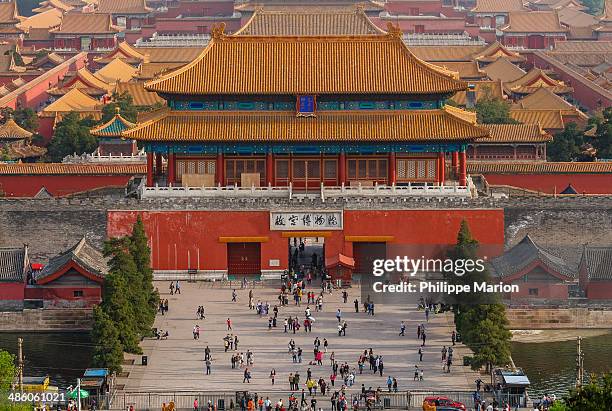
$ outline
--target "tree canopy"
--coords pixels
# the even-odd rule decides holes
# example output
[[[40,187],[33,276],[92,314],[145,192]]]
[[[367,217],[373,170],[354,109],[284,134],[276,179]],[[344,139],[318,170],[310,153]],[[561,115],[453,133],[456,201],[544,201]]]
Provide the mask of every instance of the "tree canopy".
[[[593,411],[605,411],[609,410],[612,403],[612,371],[600,376],[592,376],[591,381],[587,384],[571,390],[568,395],[564,397],[562,401],[557,401],[550,410],[553,411],[582,411],[586,410]]]
[[[151,336],[159,299],[159,295],[153,286],[153,274],[150,265],[150,251],[142,220],[138,217],[130,236],[110,239],[105,243],[104,254],[109,260],[109,273],[105,279],[102,305],[94,312],[94,326],[92,332],[92,340],[94,344],[94,361],[96,365],[119,371],[124,352],[139,354],[143,353],[138,342],[144,337]]]
[[[136,122],[138,112],[137,108],[133,103],[133,98],[129,93],[125,92],[121,94],[114,92],[111,98],[111,102],[105,105],[102,110],[102,117],[101,124],[110,120],[115,116],[117,109],[119,109],[122,117],[131,122]]]
[[[63,117],[56,127],[54,131],[53,137],[48,147],[48,156],[51,161],[60,162],[65,156],[75,154],[80,155],[84,153],[91,153],[97,148],[98,144],[96,137],[90,134],[90,130],[96,123],[89,117],[81,119],[77,112],[71,112]]]
[[[14,361],[14,356],[8,352],[0,349],[0,392],[5,392],[10,389],[16,375],[16,367]]]
[[[494,97],[489,94],[487,94],[476,102],[475,108],[477,115],[478,122],[482,124],[513,124],[518,122],[510,117],[510,103],[504,100]]]
[[[461,334],[463,342],[473,351],[474,355],[471,359],[471,368],[477,370],[484,366],[488,370],[495,366],[502,366],[508,364],[510,360],[510,343],[511,335],[505,313],[505,307],[496,295],[471,292],[460,294],[453,304],[453,309],[457,331]],[[477,260],[479,244],[473,237],[465,220],[460,225],[455,247],[448,252],[448,257],[456,261],[461,260]],[[492,279],[486,265],[483,271],[473,270],[460,277],[450,272],[446,278],[449,283],[469,285],[484,282],[490,283]]]

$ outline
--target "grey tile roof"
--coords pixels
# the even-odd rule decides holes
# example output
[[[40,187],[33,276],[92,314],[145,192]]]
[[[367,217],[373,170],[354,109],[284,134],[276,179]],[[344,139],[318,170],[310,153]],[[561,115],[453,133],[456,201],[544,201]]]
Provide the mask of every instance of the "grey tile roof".
[[[29,263],[26,246],[25,248],[0,248],[0,282],[24,282],[29,269]]]
[[[612,280],[612,247],[596,247],[586,246],[584,250],[583,261],[586,267],[587,278],[590,280]]]
[[[560,274],[571,278],[575,278],[577,274],[577,266],[568,262],[567,260],[536,244],[528,234],[520,242],[506,252],[501,256],[491,260],[489,264],[491,269],[491,274],[496,277],[501,278],[505,278],[513,275],[519,272],[537,260],[554,271]]]
[[[34,278],[37,282],[46,277],[53,274],[70,261],[73,261],[86,270],[100,278],[104,278],[108,271],[107,261],[100,250],[95,248],[83,237],[78,243],[66,251],[50,259],[48,263],[40,272],[36,273]]]

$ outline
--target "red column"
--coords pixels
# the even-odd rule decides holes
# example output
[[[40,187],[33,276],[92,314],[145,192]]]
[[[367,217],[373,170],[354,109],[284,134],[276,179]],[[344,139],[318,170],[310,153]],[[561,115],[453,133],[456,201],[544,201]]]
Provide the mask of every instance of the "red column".
[[[174,184],[175,182],[175,159],[176,155],[173,153],[169,153],[168,158],[168,163],[167,165],[168,169],[167,174],[168,184]]]
[[[217,156],[215,168],[216,170],[216,181],[217,185],[225,186],[224,175],[224,157],[223,153],[218,153]]]
[[[163,169],[162,162],[162,156],[160,153],[156,153],[155,156],[155,174],[160,175],[162,174],[162,167]]]
[[[339,177],[338,184],[340,185],[345,184],[345,186],[347,182],[346,177],[346,156],[345,154],[342,150],[339,155]]]
[[[388,156],[388,184],[393,186],[396,182],[396,156],[394,152],[390,152]]]
[[[465,151],[461,151],[459,154],[459,184],[462,186],[466,186],[467,184],[466,160],[466,155]]]
[[[266,185],[270,186],[274,186],[275,183],[274,178],[274,161],[272,152],[268,152],[266,156]]]
[[[445,153],[441,152],[438,157],[440,174],[439,177],[439,181],[440,185],[444,185],[445,179]]]
[[[458,174],[459,169],[458,162],[459,157],[458,152],[454,151],[453,150],[451,160],[452,170],[455,177],[457,177],[459,173]]]
[[[147,155],[147,173],[146,184],[149,188],[153,186],[153,165],[154,161],[153,160],[153,155],[155,155],[151,152],[149,152],[145,155]]]

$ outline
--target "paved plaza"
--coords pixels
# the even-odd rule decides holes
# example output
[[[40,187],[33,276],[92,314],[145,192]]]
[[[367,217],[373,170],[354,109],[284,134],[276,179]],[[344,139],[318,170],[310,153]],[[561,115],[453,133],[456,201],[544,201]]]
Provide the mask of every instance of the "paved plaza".
[[[303,322],[306,303],[296,307],[291,299],[289,306],[279,308],[277,328],[268,329],[268,317],[258,315],[248,308],[248,289],[237,288],[238,302],[231,302],[232,288],[202,282],[194,283],[181,282],[181,295],[169,295],[169,282],[156,282],[162,297],[169,299],[169,311],[165,316],[158,315],[154,326],[170,332],[167,340],[147,339],[142,342],[144,354],[148,356],[148,366],[141,366],[140,357],[133,356],[135,363],[124,368],[129,372],[129,378],[118,381],[129,391],[180,391],[289,390],[288,373],[300,372],[300,385],[306,382],[307,369],[311,368],[314,380],[323,377],[328,383],[331,372],[329,356],[333,350],[337,361],[348,364],[358,370],[357,363],[360,353],[371,347],[376,355],[384,355],[384,376],[374,375],[366,362],[363,374],[357,376],[353,390],[360,390],[361,386],[385,389],[388,375],[397,378],[399,390],[471,390],[478,376],[468,368],[460,365],[468,350],[460,344],[455,347],[452,373],[442,372],[441,347],[451,345],[452,314],[431,315],[427,325],[427,341],[422,362],[419,361],[418,350],[420,342],[416,337],[417,325],[425,322],[425,314],[414,307],[377,304],[374,318],[363,312],[355,313],[353,302],[355,298],[361,299],[358,286],[350,288],[348,302],[344,305],[340,291],[325,295],[323,312],[311,311],[316,320],[310,333],[303,332],[303,327],[296,333],[284,333],[283,320],[289,316],[297,317]],[[254,353],[254,365],[251,369],[252,378],[250,384],[243,383],[243,369],[231,369],[231,352],[224,352],[222,338],[228,333],[226,321],[229,316],[232,322],[232,333],[239,338],[238,353],[250,350]],[[272,308],[277,302],[278,289],[272,285],[265,287],[259,285],[254,288],[254,301],[269,302]],[[313,342],[317,335],[322,342],[325,337],[329,344],[328,352],[324,355],[323,366],[308,365],[313,358]],[[302,364],[294,364],[288,350],[288,343],[291,338],[304,350]],[[338,337],[336,313],[337,308],[341,309],[348,324],[346,336]],[[213,359],[211,375],[205,375],[204,351],[206,346],[210,347]],[[415,364],[424,370],[424,381],[413,381]],[[196,320],[196,309],[203,304],[207,313],[204,320]],[[197,323],[201,329],[200,340],[193,340],[192,329]],[[271,388],[269,375],[272,368],[276,370],[276,384]],[[398,336],[401,320],[407,325],[405,336]],[[338,375],[336,388],[343,383]]]

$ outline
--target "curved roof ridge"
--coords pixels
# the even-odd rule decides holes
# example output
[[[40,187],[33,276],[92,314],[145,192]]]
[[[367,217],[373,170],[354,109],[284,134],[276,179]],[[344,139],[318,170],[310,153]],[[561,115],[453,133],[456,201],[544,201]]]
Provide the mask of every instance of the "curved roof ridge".
[[[406,94],[439,93],[450,93],[467,89],[467,83],[452,77],[449,71],[430,64],[418,58],[402,41],[400,29],[391,25],[387,35],[277,36],[225,35],[223,24],[214,28],[211,41],[193,61],[182,67],[145,83],[145,89],[161,93],[190,94],[285,94],[313,93],[318,94],[341,93],[402,93]],[[335,69],[340,76],[343,70],[351,73],[355,79],[332,82],[316,73],[326,71],[325,64],[328,69]],[[397,69],[386,68],[374,70],[371,60],[379,58],[396,64]],[[305,61],[313,67],[298,70],[297,63],[303,63],[305,51],[313,54]],[[232,81],[221,82],[216,76],[222,76],[227,79],[229,69],[237,70]],[[275,78],[282,75],[287,81],[269,81],[264,83],[262,79],[266,74]],[[206,56],[214,50],[216,60],[205,61]],[[193,69],[195,78],[181,78]],[[339,64],[352,58],[353,66]],[[251,81],[256,72],[260,82]],[[413,76],[406,76],[405,70],[412,70]],[[367,43],[378,43],[378,47],[369,47]],[[262,65],[259,69],[252,67],[255,63]],[[214,77],[205,82],[203,76]],[[286,69],[295,71],[288,75]],[[241,81],[239,76],[246,76]],[[292,44],[285,47],[283,43]],[[364,86],[362,90],[356,88]]]

